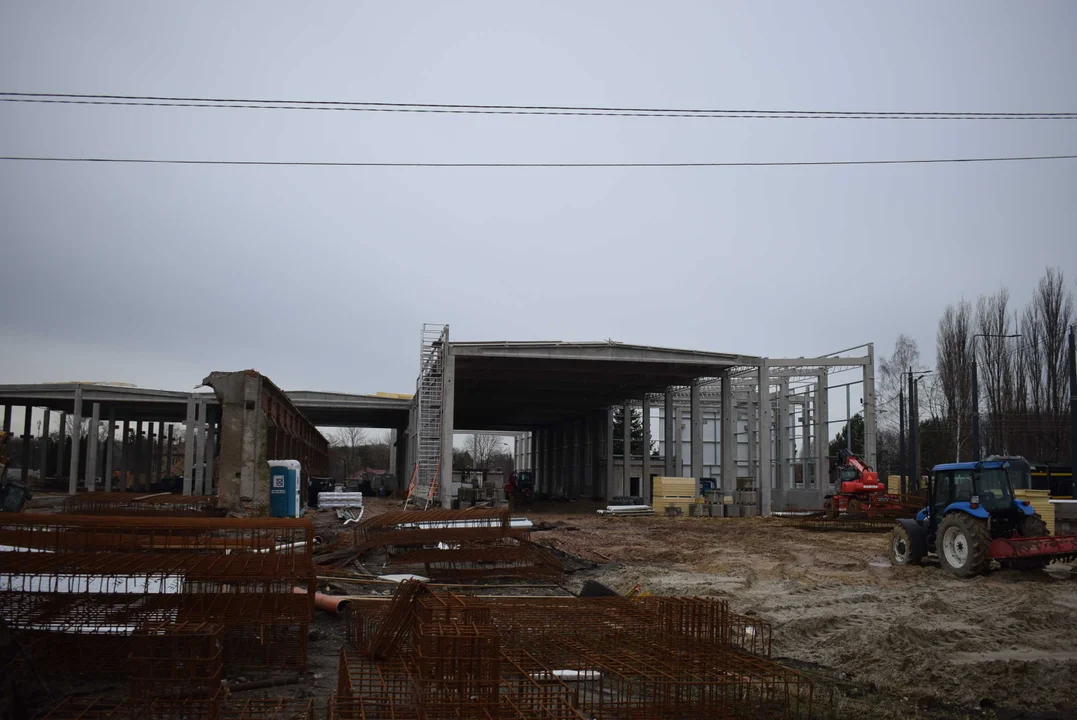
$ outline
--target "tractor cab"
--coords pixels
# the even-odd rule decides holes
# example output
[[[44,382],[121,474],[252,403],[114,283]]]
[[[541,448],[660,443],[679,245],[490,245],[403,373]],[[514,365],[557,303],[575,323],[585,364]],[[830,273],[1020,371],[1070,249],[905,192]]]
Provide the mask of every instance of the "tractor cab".
[[[1031,475],[1031,466],[1022,458],[993,457],[979,463],[952,463],[935,466],[929,481],[929,505],[920,512],[918,520],[927,522],[929,544],[943,517],[954,512],[963,512],[988,522],[991,538],[1014,536],[1023,517],[1032,513],[1028,503],[1015,500],[1014,488],[1028,487]]]

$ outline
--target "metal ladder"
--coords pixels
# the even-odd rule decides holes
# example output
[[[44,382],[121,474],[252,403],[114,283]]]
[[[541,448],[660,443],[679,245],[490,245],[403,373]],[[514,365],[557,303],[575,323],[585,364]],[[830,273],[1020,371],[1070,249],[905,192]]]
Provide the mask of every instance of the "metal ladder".
[[[405,507],[413,501],[417,508],[420,502],[425,510],[438,495],[440,466],[441,462],[444,352],[448,339],[448,325],[424,324],[421,332],[420,371],[417,387],[417,459]]]

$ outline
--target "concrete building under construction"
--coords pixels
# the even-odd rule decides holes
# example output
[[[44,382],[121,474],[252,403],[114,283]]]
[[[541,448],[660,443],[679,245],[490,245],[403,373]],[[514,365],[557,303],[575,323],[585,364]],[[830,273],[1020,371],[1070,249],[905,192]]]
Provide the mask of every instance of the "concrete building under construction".
[[[52,415],[60,412],[60,443],[23,442],[22,477],[36,466],[41,476],[66,476],[68,492],[159,488],[177,467],[183,472],[175,490],[196,495],[216,493],[225,507],[264,506],[269,502],[267,459],[297,458],[309,477],[328,474],[329,444],[319,427],[387,428],[392,431],[391,465],[399,486],[446,508],[453,501],[452,458],[453,438],[459,433],[486,432],[515,436],[516,468],[534,471],[538,492],[573,497],[650,496],[651,479],[657,476],[711,478],[720,489],[756,488],[760,513],[792,507],[820,507],[829,486],[828,441],[856,411],[864,415],[864,456],[870,466],[876,463],[876,414],[873,346],[869,344],[819,357],[790,359],[600,342],[464,342],[451,340],[448,325],[426,325],[422,331],[419,373],[413,394],[374,395],[282,390],[256,371],[212,372],[202,382],[209,390],[181,392],[92,383],[0,385],[5,431],[12,430],[12,407],[25,407],[21,436],[32,438],[32,409],[45,408],[37,437],[49,438]],[[614,454],[614,408],[630,417],[634,409],[642,415],[644,452],[633,454],[629,421],[621,424],[628,458]],[[88,417],[99,431],[64,439],[63,432]],[[185,427],[182,460],[172,457],[174,426]]]

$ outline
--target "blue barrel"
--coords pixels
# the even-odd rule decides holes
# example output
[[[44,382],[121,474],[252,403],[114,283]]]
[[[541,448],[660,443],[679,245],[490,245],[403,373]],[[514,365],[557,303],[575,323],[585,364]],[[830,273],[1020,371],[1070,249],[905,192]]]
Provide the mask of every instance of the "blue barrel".
[[[301,467],[299,462],[295,460],[270,460],[269,464],[270,474],[270,515],[274,517],[300,517],[301,511],[300,492],[301,488],[300,483]]]

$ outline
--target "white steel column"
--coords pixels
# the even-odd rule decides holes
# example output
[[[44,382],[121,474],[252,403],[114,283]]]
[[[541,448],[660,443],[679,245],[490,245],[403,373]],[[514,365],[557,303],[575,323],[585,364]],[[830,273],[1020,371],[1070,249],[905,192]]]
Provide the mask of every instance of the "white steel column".
[[[97,461],[98,457],[100,415],[100,403],[95,402],[92,406],[92,412],[87,441],[88,442],[85,481],[85,486],[87,491],[91,492],[95,490],[97,472],[98,468]]]
[[[766,358],[763,358],[759,369],[759,436],[758,440],[759,454],[759,474],[758,485],[762,516],[769,516],[771,512],[772,466],[771,461],[772,456],[771,437],[772,414],[769,390],[769,373],[770,369]]]
[[[727,370],[722,377],[721,386],[720,451],[720,474],[722,490],[726,493],[731,493],[736,487],[736,419],[734,413],[732,385],[732,371]]]
[[[72,449],[69,470],[69,494],[75,494],[78,489],[79,458],[80,452],[82,409],[83,396],[81,385],[76,385],[75,389],[72,419],[71,445]]]
[[[443,387],[441,424],[442,438],[440,458],[440,500],[442,508],[450,509],[452,502],[452,467],[454,428],[455,358],[448,337],[448,330],[447,325],[444,335],[443,362]]]

